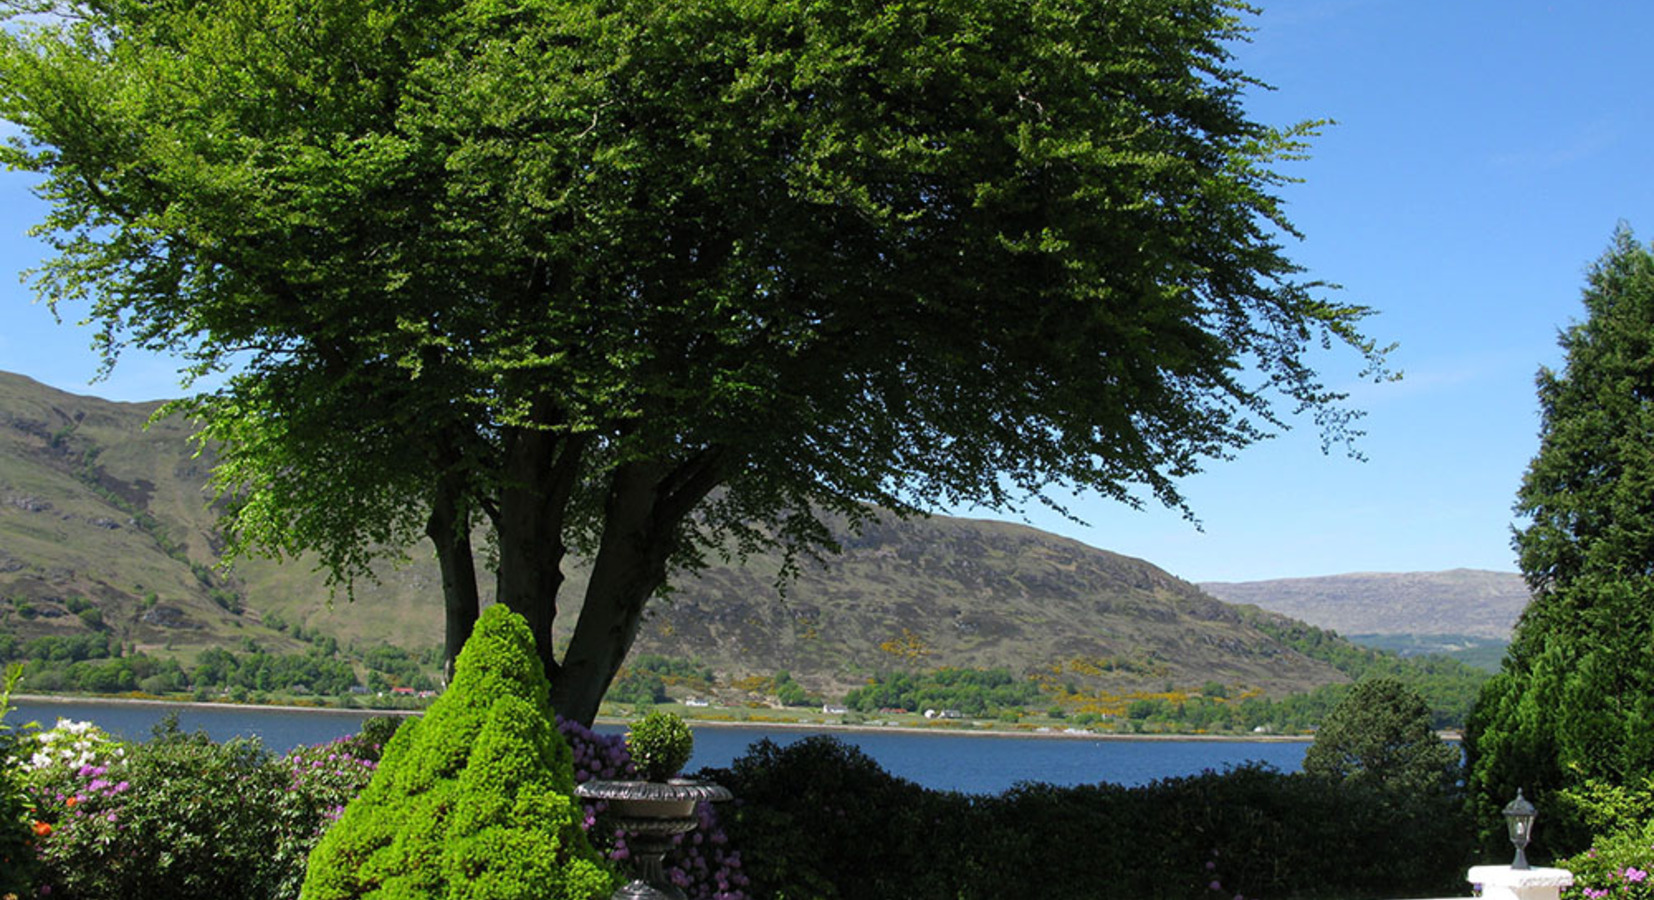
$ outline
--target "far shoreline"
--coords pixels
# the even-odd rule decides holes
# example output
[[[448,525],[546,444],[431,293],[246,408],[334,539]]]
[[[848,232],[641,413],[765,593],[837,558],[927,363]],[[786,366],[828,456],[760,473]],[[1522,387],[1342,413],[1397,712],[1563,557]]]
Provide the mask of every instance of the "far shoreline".
[[[815,733],[894,734],[933,735],[941,737],[976,737],[1158,742],[1195,741],[1246,743],[1311,742],[1315,736],[1304,734],[1131,733],[1051,730],[985,728],[966,726],[939,726],[887,725],[813,722],[751,721],[684,716],[685,721],[693,727]],[[282,704],[265,704],[125,697],[18,693],[11,696],[13,701],[43,704],[81,705],[100,705],[107,704],[203,710],[292,713],[319,713],[363,717],[388,716],[409,717],[423,714],[424,710],[388,709],[350,709],[334,707]],[[598,716],[597,725],[624,726],[628,720],[622,717]]]
[[[423,714],[424,710],[378,709],[354,709],[329,706],[314,706],[290,704],[273,704],[161,699],[146,697],[134,697],[87,695],[65,695],[18,693],[11,696],[12,701],[21,702],[75,705],[91,705],[110,704],[140,706],[173,707],[189,709],[322,713],[363,716],[407,716]]]
[[[1107,732],[1038,731],[1030,729],[1006,729],[959,727],[925,727],[906,725],[885,725],[764,721],[760,722],[693,718],[684,718],[690,725],[753,730],[772,730],[815,732],[886,733],[945,736],[1126,741],[1197,741],[1255,743],[1278,742],[1312,742],[1313,735],[1180,733],[1167,732],[1150,734]],[[605,724],[625,724],[625,719],[607,719],[600,717],[598,721]]]

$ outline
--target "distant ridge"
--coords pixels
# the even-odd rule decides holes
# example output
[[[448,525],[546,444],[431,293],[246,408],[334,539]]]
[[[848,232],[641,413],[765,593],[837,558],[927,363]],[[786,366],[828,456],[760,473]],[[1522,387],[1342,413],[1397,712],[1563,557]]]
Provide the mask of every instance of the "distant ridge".
[[[1344,634],[1415,635],[1455,635],[1507,640],[1530,595],[1519,573],[1455,568],[1441,572],[1367,573],[1243,582],[1206,582],[1199,585],[1203,590],[1227,602],[1252,605]]]

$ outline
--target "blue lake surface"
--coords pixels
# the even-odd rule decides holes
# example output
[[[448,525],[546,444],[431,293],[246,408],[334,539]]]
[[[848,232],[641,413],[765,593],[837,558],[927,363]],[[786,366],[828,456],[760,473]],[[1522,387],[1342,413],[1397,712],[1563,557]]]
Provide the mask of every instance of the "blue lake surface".
[[[1307,741],[1202,740],[1198,739],[1138,740],[1059,736],[1005,736],[867,731],[820,731],[740,726],[696,726],[696,746],[688,770],[727,766],[755,742],[767,738],[782,746],[816,733],[827,733],[860,748],[889,772],[933,789],[997,794],[1020,782],[1040,782],[1063,786],[1104,782],[1135,786],[1164,778],[1191,775],[1256,761],[1289,773],[1300,769]],[[284,752],[300,745],[326,742],[358,731],[363,720],[379,712],[274,709],[242,706],[210,707],[145,703],[49,702],[19,700],[7,721],[16,724],[33,720],[48,728],[60,717],[90,721],[120,737],[142,741],[166,715],[176,712],[182,730],[204,730],[211,738],[257,737],[273,751]],[[620,733],[624,726],[599,725],[599,732]]]

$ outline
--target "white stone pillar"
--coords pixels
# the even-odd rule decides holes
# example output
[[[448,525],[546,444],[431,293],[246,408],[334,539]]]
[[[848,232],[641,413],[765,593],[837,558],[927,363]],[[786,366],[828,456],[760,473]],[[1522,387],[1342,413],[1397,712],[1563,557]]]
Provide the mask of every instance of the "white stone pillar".
[[[1466,878],[1470,883],[1481,886],[1481,897],[1485,900],[1559,900],[1561,889],[1572,885],[1574,880],[1571,871],[1555,868],[1534,868],[1519,870],[1507,866],[1477,866],[1470,869]]]

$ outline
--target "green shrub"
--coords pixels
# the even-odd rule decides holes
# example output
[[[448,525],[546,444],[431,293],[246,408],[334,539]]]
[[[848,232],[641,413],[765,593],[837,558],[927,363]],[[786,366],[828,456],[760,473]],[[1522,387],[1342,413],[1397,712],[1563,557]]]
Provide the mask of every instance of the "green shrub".
[[[410,719],[404,716],[373,716],[364,720],[360,732],[349,740],[352,751],[356,756],[376,762],[380,760],[384,750],[401,726]]]
[[[34,843],[36,838],[34,808],[24,790],[24,763],[27,757],[25,736],[4,720],[11,709],[10,696],[21,674],[22,667],[15,664],[6,668],[0,682],[0,897],[11,894],[25,896],[32,892],[36,865]]]
[[[1214,897],[1361,898],[1460,894],[1472,831],[1461,815],[1360,782],[1330,782],[1252,765],[1130,788],[1108,784],[1065,787],[1024,783],[999,796],[970,797],[928,790],[890,775],[858,750],[832,738],[810,738],[783,748],[761,741],[726,772],[708,773],[739,798],[725,827],[740,848],[755,896],[874,900],[886,897],[995,900],[1015,891],[1056,898],[1129,897],[1144,900]]]
[[[90,723],[60,720],[54,728],[30,737],[23,749],[25,783],[48,833],[36,839],[43,862],[39,878],[51,895],[78,898],[290,898],[296,896],[304,876],[306,859],[325,827],[367,783],[375,764],[353,752],[353,739],[297,749],[278,761],[254,741],[236,740],[219,746],[202,734],[181,734],[173,717],[158,727],[151,742],[120,745]]]
[[[1574,873],[1576,883],[1563,894],[1569,900],[1596,900],[1602,898],[1633,900],[1654,900],[1654,811],[1654,779],[1645,778],[1633,786],[1618,785],[1594,779],[1558,794],[1557,799],[1572,820],[1579,822],[1593,834],[1588,849],[1555,864]]]
[[[708,778],[729,788],[737,799],[723,819],[733,845],[740,847],[751,896],[845,900],[900,897],[909,900],[955,898],[956,870],[969,826],[969,804],[962,796],[929,791],[912,782],[892,776],[858,748],[832,737],[815,735],[782,748],[768,740],[758,741],[726,771],[707,772]],[[989,853],[1000,852],[986,843],[976,849]]]
[[[380,900],[487,900],[600,897],[612,890],[617,880],[589,845],[580,827],[581,809],[574,800],[572,759],[567,743],[555,732],[547,683],[526,622],[501,604],[485,610],[456,663],[453,683],[420,720],[408,721],[394,735],[371,782],[312,852],[302,894],[303,900],[340,900],[371,895]]]
[[[365,789],[377,767],[377,748],[359,735],[320,745],[297,747],[278,763],[287,776],[287,789],[273,800],[278,813],[279,833],[274,837],[273,850],[279,868],[276,898],[298,897],[305,877],[308,857],[328,827],[339,818],[345,806]]]
[[[1654,896],[1654,851],[1650,850],[1654,831],[1644,821],[1641,828],[1622,829],[1595,839],[1589,849],[1577,855],[1558,861],[1557,865],[1573,873],[1576,882],[1561,895],[1567,900],[1651,900]]]
[[[1278,898],[1452,896],[1463,889],[1464,856],[1473,834],[1460,817],[1359,782],[1331,782],[1249,765],[1128,788],[1107,784],[1066,787],[1024,785],[972,807],[979,820],[970,831],[1003,850],[982,856],[962,897],[987,898],[1022,866],[1039,873],[1051,896],[1086,897],[1109,888],[1115,895],[1142,898],[1180,898],[1222,895]]]
[[[282,880],[281,864],[272,850],[278,845],[281,826],[276,801],[287,794],[288,782],[257,741],[235,740],[218,745],[202,734],[183,734],[173,724],[147,743],[130,746],[124,756],[109,765],[83,765],[47,781],[70,789],[38,796],[42,813],[54,826],[41,848],[45,879],[55,894],[90,900],[266,900]]]
[[[678,774],[693,754],[693,733],[680,717],[668,712],[652,712],[630,726],[626,739],[627,750],[641,777],[651,781],[665,781]]]

